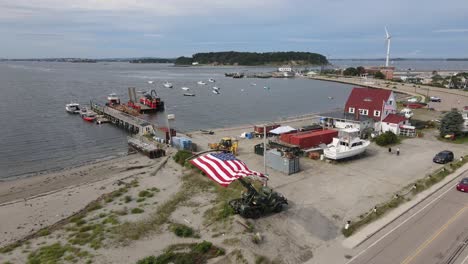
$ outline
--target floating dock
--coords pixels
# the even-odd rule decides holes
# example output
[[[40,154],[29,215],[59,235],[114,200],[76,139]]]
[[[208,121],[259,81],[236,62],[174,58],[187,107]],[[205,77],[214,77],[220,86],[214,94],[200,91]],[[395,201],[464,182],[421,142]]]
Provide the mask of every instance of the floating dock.
[[[101,115],[112,123],[127,130],[132,133],[142,135],[150,133],[154,133],[154,128],[152,124],[145,120],[122,112],[107,106],[98,104],[91,101],[91,109],[98,114]]]

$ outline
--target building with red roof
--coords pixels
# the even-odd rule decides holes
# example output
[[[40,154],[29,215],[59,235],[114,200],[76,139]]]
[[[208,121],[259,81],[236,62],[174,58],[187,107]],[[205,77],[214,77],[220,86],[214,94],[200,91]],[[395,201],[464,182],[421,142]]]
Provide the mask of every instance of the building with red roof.
[[[368,117],[374,119],[374,121],[379,122],[387,117],[390,113],[396,113],[396,102],[395,97],[393,91],[389,90],[381,89],[370,88],[354,87],[349,96],[347,101],[345,105],[345,112],[349,114],[354,114],[358,120],[362,116]]]

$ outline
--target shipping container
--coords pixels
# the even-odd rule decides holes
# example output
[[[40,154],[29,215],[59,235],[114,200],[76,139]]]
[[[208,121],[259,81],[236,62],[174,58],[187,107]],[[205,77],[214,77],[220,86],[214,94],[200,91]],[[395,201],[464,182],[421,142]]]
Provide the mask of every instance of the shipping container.
[[[284,173],[288,175],[299,172],[300,171],[299,162],[299,157],[295,156],[290,157],[292,158],[288,158],[285,156],[283,156],[283,153],[275,149],[267,151],[266,156],[267,166],[273,169]]]
[[[323,129],[321,125],[319,124],[311,124],[313,125],[304,126],[300,128],[299,129],[300,132],[310,131],[314,131],[321,130]]]
[[[272,130],[277,128],[281,126],[279,124],[271,123],[270,124],[266,124],[256,125],[254,127],[254,131],[256,134],[260,134],[263,135],[264,133],[264,127],[266,127],[266,132],[267,134]]]
[[[319,130],[321,131],[316,131],[306,132],[299,134],[294,135],[290,137],[290,144],[298,145],[302,149],[306,149],[311,148],[317,146],[321,144],[330,144],[335,136],[336,138],[338,134],[338,131],[334,130]]]

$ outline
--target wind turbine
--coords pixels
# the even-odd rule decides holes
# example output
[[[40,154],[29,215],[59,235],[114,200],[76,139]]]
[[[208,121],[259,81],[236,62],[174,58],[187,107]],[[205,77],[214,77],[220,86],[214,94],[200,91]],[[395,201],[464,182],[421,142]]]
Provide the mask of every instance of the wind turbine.
[[[386,39],[387,45],[386,62],[385,66],[388,67],[389,65],[390,48],[391,39],[391,35],[389,33],[387,29],[387,27],[385,27]]]

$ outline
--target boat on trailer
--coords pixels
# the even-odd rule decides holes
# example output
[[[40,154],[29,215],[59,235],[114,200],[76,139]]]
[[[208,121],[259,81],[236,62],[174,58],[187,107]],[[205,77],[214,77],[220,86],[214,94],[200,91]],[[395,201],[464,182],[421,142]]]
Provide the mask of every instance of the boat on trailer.
[[[347,128],[339,131],[338,137],[333,138],[332,143],[328,144],[324,151],[324,156],[329,159],[336,160],[344,159],[358,155],[363,153],[367,148],[370,144],[370,141],[361,139],[359,136],[359,129],[355,128]]]

